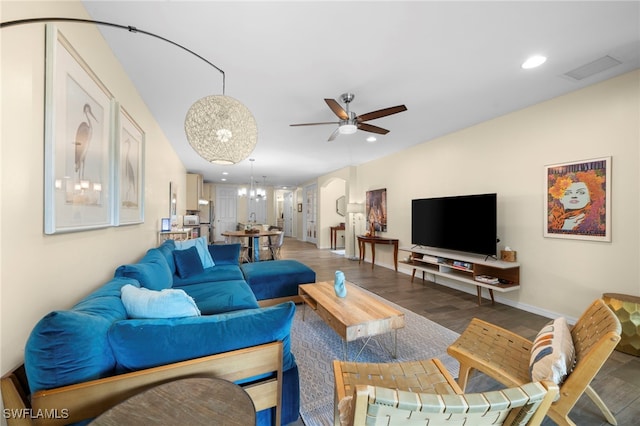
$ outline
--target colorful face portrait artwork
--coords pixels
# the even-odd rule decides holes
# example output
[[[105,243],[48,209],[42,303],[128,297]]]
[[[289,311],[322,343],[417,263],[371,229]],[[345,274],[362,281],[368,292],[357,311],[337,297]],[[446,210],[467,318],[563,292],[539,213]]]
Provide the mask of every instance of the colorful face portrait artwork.
[[[610,171],[611,157],[585,161],[546,166],[545,237],[588,239],[610,241]]]

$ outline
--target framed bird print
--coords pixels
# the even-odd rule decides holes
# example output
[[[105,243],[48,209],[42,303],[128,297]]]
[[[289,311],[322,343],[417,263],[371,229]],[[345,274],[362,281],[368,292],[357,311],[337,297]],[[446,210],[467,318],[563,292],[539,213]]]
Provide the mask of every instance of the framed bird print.
[[[55,26],[48,23],[46,33],[45,109],[44,224],[45,234],[79,231],[112,226],[113,222],[113,121],[115,102],[110,92]]]
[[[117,117],[117,130],[115,172],[116,179],[115,184],[116,199],[114,213],[116,218],[115,222],[119,225],[135,224],[144,222],[144,141],[145,135],[143,131],[123,107],[119,107]]]

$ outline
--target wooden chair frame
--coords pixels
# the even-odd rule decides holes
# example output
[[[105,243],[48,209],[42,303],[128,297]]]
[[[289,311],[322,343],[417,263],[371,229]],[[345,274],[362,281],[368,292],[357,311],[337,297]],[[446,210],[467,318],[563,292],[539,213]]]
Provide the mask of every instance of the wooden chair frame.
[[[620,340],[621,326],[617,317],[606,305],[602,299],[597,299],[586,310],[571,329],[571,333],[576,353],[576,363],[573,370],[560,386],[560,398],[552,405],[547,415],[559,425],[576,425],[569,417],[569,413],[584,392],[595,403],[610,424],[617,424],[614,416],[590,384]],[[446,351],[460,362],[460,371],[458,381],[460,388],[464,390],[473,370],[477,370],[508,386],[518,386],[530,381],[529,364],[532,342],[516,334],[490,323],[474,318],[464,332]]]
[[[29,400],[27,383],[23,365],[3,376],[1,380],[1,387],[5,413],[9,413],[7,421],[8,426],[54,425],[62,425],[96,417],[117,404],[134,395],[161,383],[181,378],[192,377],[215,377],[235,382],[265,374],[270,374],[267,378],[241,385],[251,398],[257,411],[273,407],[276,408],[276,424],[280,425],[281,419],[283,342],[274,342],[266,344],[157,367],[67,386],[54,389],[35,392]],[[33,416],[34,413],[44,413],[44,416]]]
[[[530,383],[504,390],[483,393],[463,394],[450,374],[438,359],[380,364],[334,361],[335,397],[334,425],[385,425],[428,424],[513,425],[539,426],[558,392],[558,386],[550,382]]]

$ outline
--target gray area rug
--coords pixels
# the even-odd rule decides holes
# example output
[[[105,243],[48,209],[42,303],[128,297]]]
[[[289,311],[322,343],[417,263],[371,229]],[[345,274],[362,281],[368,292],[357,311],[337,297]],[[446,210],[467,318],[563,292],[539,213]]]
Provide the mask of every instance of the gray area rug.
[[[291,345],[299,368],[301,395],[301,416],[305,426],[333,426],[334,387],[332,360],[343,359],[343,346],[341,338],[310,308],[298,304],[291,332]],[[457,338],[458,334],[402,307],[390,302],[385,302],[405,314],[405,327],[397,331],[397,359],[393,359],[389,351],[393,348],[393,333],[372,338],[356,360],[362,362],[390,362],[437,358],[441,360],[455,378],[458,373],[458,362],[446,353],[446,348]],[[364,339],[348,344],[348,359],[353,360],[363,346]]]

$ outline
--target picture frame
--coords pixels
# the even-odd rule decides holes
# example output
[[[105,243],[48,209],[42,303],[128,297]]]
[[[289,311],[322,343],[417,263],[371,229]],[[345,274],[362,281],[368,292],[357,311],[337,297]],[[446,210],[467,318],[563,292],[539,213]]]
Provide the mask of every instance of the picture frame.
[[[549,165],[545,166],[544,237],[585,240],[607,242],[611,242],[611,167],[612,159],[611,156],[579,161]]]
[[[117,225],[123,225],[136,224],[144,222],[145,150],[145,133],[125,109],[117,104],[117,133],[115,159],[116,157],[114,176],[116,177],[114,186],[116,190],[115,204],[116,208],[114,212]]]
[[[171,231],[171,219],[169,218],[161,218],[161,232],[167,232]]]
[[[373,230],[377,232],[387,232],[387,194],[386,187],[382,189],[372,190],[366,192],[365,211],[368,228],[373,227]]]
[[[80,231],[113,226],[113,141],[114,129],[113,116],[114,98],[107,88],[54,25],[46,24],[45,112],[44,195],[44,233],[51,234]]]
[[[177,185],[173,182],[169,181],[169,212],[170,224],[172,228],[176,228],[178,226],[177,209],[177,201],[178,197],[177,192]]]

